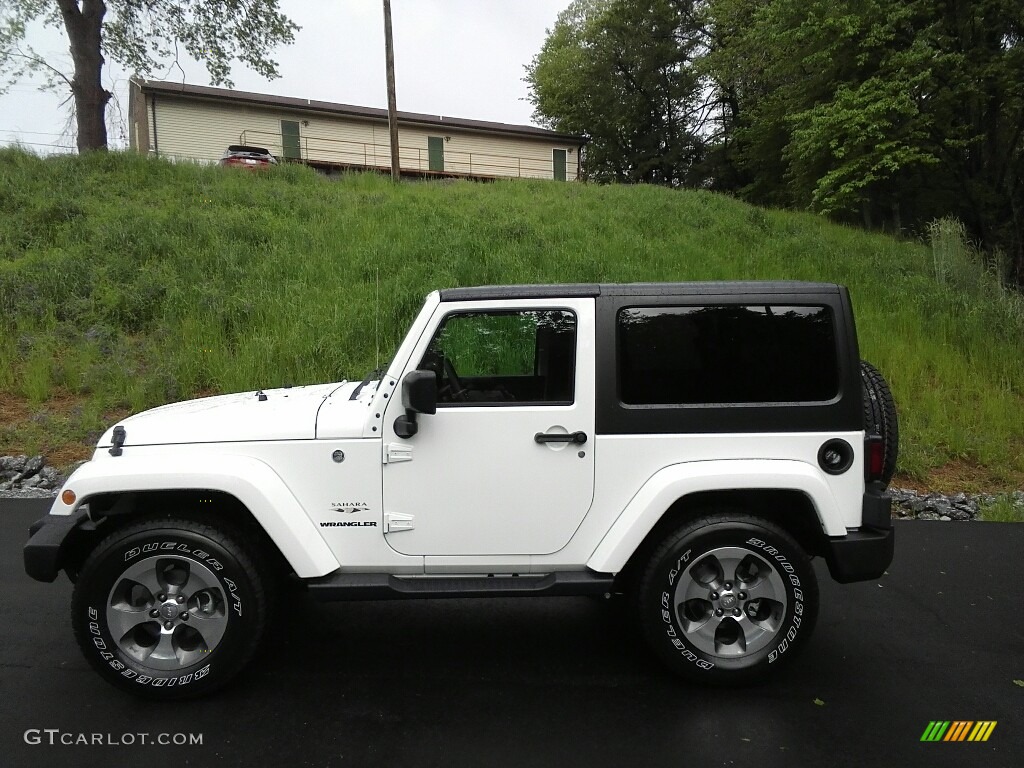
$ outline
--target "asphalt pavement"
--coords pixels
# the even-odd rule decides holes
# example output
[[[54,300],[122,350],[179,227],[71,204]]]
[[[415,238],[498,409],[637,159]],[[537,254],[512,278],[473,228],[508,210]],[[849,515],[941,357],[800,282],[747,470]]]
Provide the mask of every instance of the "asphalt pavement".
[[[629,768],[636,766],[982,766],[996,768],[1024,765],[1024,685],[1024,630],[1024,524],[897,522],[896,560],[882,580],[846,586],[834,584],[819,561],[822,607],[815,635],[801,657],[771,682],[755,687],[721,690],[689,685],[663,672],[615,607],[587,598],[401,601],[322,605],[297,594],[285,611],[261,655],[232,686],[209,699],[160,705],[131,697],[106,685],[87,665],[73,639],[68,615],[71,585],[63,575],[52,586],[31,581],[23,572],[21,552],[29,523],[46,512],[46,500],[0,501],[0,766],[112,766],[160,763],[195,766],[573,766]],[[987,742],[920,742],[927,725],[932,721],[997,721]]]

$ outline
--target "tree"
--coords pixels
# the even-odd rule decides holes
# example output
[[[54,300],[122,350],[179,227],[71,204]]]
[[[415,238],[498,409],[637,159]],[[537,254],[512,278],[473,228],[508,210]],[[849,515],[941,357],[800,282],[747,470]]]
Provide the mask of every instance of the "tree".
[[[868,225],[885,224],[896,230],[920,230],[929,220],[952,214],[963,220],[980,243],[1011,255],[1018,284],[1024,284],[1024,8],[1018,0],[976,0],[966,3],[923,0],[710,0],[709,17],[716,43],[704,63],[719,88],[737,95],[734,160],[744,184],[739,192],[754,202],[809,208],[841,218],[861,217]]]
[[[298,27],[279,11],[277,0],[89,0],[0,0],[0,72],[9,76],[8,84],[32,71],[48,73],[50,83],[69,87],[74,101],[78,151],[107,149],[105,111],[112,94],[103,87],[101,76],[106,56],[143,77],[151,74],[161,61],[177,60],[179,45],[197,60],[205,62],[212,84],[232,85],[229,77],[231,61],[238,60],[269,79],[278,76],[277,65],[268,55],[279,44],[292,42]],[[23,44],[28,25],[39,20],[50,26],[62,27],[67,35],[74,71],[70,78]]]
[[[558,17],[543,46],[526,70],[536,121],[558,130],[587,136],[585,169],[588,176],[600,180],[632,181],[695,186],[701,183],[699,170],[706,144],[700,132],[708,111],[702,95],[702,81],[694,65],[703,44],[701,31],[694,22],[697,0],[577,0]]]

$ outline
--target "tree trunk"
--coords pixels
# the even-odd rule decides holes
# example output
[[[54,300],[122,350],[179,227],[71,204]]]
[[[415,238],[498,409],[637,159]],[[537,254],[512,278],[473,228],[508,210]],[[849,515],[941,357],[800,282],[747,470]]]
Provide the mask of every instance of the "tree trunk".
[[[902,220],[900,207],[898,199],[894,198],[891,201],[891,211],[893,220],[894,234],[898,236],[902,234],[903,227],[902,226]]]
[[[1008,273],[1005,277],[1016,289],[1024,291],[1024,214],[1021,210],[1018,199],[1011,188],[1010,193],[1010,205],[1012,216],[1012,234],[1009,243],[1004,246],[1008,249],[1010,262],[1008,266]]]
[[[871,206],[869,201],[865,199],[861,201],[861,206],[864,228],[870,231],[873,226],[871,211]]]
[[[105,151],[107,147],[107,135],[105,121],[106,106],[112,94],[103,88],[101,78],[103,59],[101,52],[101,31],[107,5],[101,0],[81,0],[81,6],[77,0],[56,0],[61,11],[70,43],[70,51],[74,65],[74,75],[72,84],[77,126],[77,145],[80,153],[93,150]]]

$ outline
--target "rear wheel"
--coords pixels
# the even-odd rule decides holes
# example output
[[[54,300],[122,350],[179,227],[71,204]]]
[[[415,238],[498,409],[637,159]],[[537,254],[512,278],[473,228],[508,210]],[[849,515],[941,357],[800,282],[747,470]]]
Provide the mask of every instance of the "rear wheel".
[[[241,537],[225,528],[186,519],[150,519],[126,526],[104,539],[86,560],[73,592],[72,604],[74,633],[88,661],[108,682],[131,693],[157,699],[184,698],[208,693],[229,681],[255,653],[267,621],[267,593],[252,554],[241,544]]]
[[[745,682],[761,677],[790,659],[810,637],[818,611],[818,584],[808,557],[790,535],[770,522],[741,512],[722,512],[686,522],[668,537],[651,555],[635,593],[637,611],[647,642],[676,673],[693,680],[719,684]]]

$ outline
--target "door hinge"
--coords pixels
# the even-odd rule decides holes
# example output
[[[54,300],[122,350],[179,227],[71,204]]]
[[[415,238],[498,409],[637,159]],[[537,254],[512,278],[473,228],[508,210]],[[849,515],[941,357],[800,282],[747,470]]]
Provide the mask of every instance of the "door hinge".
[[[407,462],[412,460],[412,446],[404,444],[388,443],[385,447],[383,462],[385,464],[394,463]]]
[[[400,513],[385,513],[384,517],[385,527],[385,533],[404,531],[414,529],[414,516]]]

